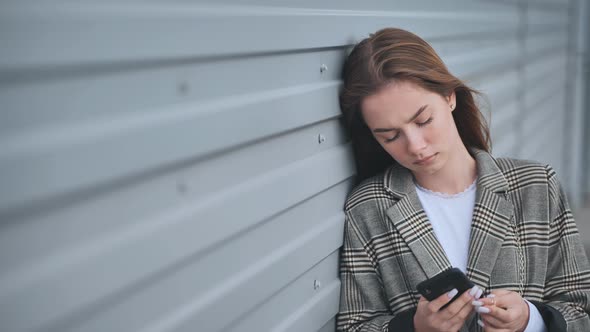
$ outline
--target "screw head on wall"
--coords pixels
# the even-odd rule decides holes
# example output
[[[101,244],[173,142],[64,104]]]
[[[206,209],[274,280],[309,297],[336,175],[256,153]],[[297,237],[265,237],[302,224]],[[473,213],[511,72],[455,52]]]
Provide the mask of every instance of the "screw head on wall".
[[[314,280],[314,290],[318,290],[321,286],[321,282],[318,280]]]

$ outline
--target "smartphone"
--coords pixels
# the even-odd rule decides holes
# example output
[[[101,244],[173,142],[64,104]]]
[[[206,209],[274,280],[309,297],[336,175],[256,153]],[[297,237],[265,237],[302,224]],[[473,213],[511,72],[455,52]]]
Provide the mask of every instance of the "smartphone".
[[[448,292],[455,288],[459,291],[447,304],[440,308],[442,309],[451,303],[463,293],[475,286],[459,268],[450,268],[438,274],[433,277],[422,282],[417,285],[417,291],[428,300],[431,301]]]

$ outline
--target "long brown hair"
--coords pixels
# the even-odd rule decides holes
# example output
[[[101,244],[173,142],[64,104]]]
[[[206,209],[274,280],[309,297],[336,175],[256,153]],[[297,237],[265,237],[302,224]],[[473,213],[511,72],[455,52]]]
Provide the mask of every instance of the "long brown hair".
[[[430,45],[417,35],[401,29],[387,28],[378,31],[356,45],[345,61],[343,68],[343,86],[340,92],[340,105],[346,125],[351,135],[357,168],[357,182],[376,174],[395,163],[394,159],[380,146],[373,136],[363,119],[360,107],[363,99],[377,92],[387,84],[396,81],[411,82],[431,92],[447,97],[454,91],[456,95],[456,108],[452,115],[464,146],[490,151],[489,131],[487,124],[474,99],[474,95],[479,93],[451,74],[441,59]]]

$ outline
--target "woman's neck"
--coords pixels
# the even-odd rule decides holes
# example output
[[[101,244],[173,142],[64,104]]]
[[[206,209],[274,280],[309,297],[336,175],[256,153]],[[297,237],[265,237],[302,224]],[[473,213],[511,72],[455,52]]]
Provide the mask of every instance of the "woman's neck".
[[[423,187],[432,191],[450,194],[456,194],[462,192],[473,183],[477,176],[477,167],[475,159],[469,153],[465,147],[450,155],[443,168],[432,174],[413,174],[418,184]]]

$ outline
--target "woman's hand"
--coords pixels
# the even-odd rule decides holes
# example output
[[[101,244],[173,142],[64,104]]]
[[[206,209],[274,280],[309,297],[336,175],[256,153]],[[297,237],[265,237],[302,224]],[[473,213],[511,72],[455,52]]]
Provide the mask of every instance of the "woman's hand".
[[[456,289],[435,299],[431,301],[426,300],[423,296],[420,297],[416,313],[414,317],[414,326],[416,332],[445,331],[451,331],[455,332],[460,330],[468,316],[473,310],[472,301],[480,297],[482,293],[481,289],[476,286],[470,290],[465,292],[448,306],[441,310],[441,308],[450,301],[457,293]]]
[[[473,302],[477,312],[479,312],[483,321],[478,321],[478,324],[483,325],[485,332],[505,332],[524,331],[528,324],[529,316],[529,306],[525,301],[518,293],[506,290],[496,290],[486,297]]]

